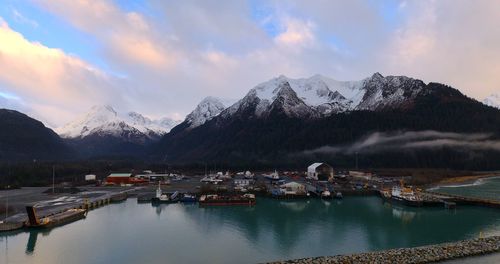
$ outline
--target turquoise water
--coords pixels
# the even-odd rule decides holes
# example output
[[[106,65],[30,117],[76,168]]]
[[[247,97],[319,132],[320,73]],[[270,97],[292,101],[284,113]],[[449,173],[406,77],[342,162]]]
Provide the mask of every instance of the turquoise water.
[[[154,207],[149,204],[137,204],[135,198],[119,204],[114,204],[90,211],[86,219],[50,230],[0,234],[0,263],[38,263],[42,264],[67,263],[248,263],[326,255],[333,255],[400,247],[408,247],[477,237],[481,231],[486,235],[500,234],[500,210],[477,207],[460,207],[456,209],[395,207],[381,201],[379,197],[347,197],[341,201],[327,201],[315,200],[288,202],[259,198],[255,207],[234,207],[200,208],[196,205],[171,204]]]
[[[472,183],[464,184],[451,185],[447,186],[442,186],[438,188],[434,188],[433,190],[438,192],[471,197],[489,199],[496,200],[500,201],[500,177],[496,177],[492,178],[481,179],[476,181]]]

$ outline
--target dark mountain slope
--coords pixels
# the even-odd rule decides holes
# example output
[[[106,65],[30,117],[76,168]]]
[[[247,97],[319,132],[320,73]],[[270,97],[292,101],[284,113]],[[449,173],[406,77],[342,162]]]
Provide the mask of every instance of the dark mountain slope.
[[[73,152],[54,131],[46,127],[42,123],[19,112],[12,110],[0,109],[0,161],[16,161],[68,159],[74,154]]]
[[[359,140],[373,132],[418,131],[430,130],[461,133],[490,133],[495,140],[500,138],[500,111],[482,104],[461,94],[458,90],[441,84],[429,83],[414,99],[402,102],[397,107],[383,108],[376,111],[354,111],[339,113],[323,118],[304,118],[287,115],[284,111],[275,111],[281,108],[274,106],[269,115],[255,116],[253,106],[241,109],[236,114],[226,115],[222,114],[202,125],[191,130],[184,130],[182,124],[171,131],[152,150],[155,156],[169,162],[182,164],[212,162],[225,163],[233,166],[249,164],[267,166],[302,166],[316,159],[327,160],[339,166],[353,166],[353,153],[342,153],[314,155],[301,155],[303,151],[326,146],[347,145]],[[440,148],[392,151],[361,153],[366,166],[393,166],[479,168],[483,169],[500,167],[500,152],[488,150],[465,151],[447,147]]]

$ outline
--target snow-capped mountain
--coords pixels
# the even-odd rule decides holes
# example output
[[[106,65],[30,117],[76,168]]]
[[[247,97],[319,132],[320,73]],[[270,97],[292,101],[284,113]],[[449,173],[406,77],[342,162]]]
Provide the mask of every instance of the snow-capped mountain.
[[[390,133],[397,131],[424,131],[428,130],[461,133],[491,133],[497,136],[500,123],[500,110],[494,110],[464,95],[460,91],[444,84],[431,82],[427,84],[419,80],[403,76],[385,76],[378,73],[359,81],[342,82],[318,75],[302,79],[293,79],[281,76],[255,86],[241,99],[218,114],[222,106],[213,111],[208,107],[199,107],[196,116],[209,116],[211,120],[200,125],[195,129],[190,129],[186,123],[178,126],[156,143],[152,154],[168,162],[184,164],[191,162],[195,163],[212,162],[244,167],[250,164],[259,164],[270,169],[280,163],[286,166],[304,166],[319,159],[336,163],[343,162],[344,166],[352,166],[352,158],[345,158],[350,153],[336,153],[337,146],[355,146],[357,142],[362,142],[375,131]],[[451,164],[460,167],[470,161],[470,156],[460,151],[455,155],[449,155],[455,148],[435,148],[431,145],[428,151],[414,151],[401,143],[402,148],[397,148],[394,153],[386,153],[384,148],[367,150],[366,155],[375,160],[373,164],[383,164],[388,161],[409,166],[432,166],[443,167]],[[453,159],[442,161],[441,157],[454,157]],[[491,157],[478,152],[477,157]],[[463,157],[463,161],[454,158]],[[309,154],[309,150],[317,150]]]
[[[232,100],[222,99],[210,96],[203,99],[190,114],[188,114],[185,120],[189,127],[189,128],[193,128],[201,125],[218,115],[232,103]]]
[[[380,73],[376,73],[372,76],[359,81],[339,81],[319,75],[315,75],[309,78],[293,79],[282,75],[260,84],[250,90],[246,96],[223,112],[221,116],[228,117],[239,112],[247,112],[250,106],[256,116],[261,116],[273,111],[281,101],[285,105],[281,106],[287,115],[297,117],[319,117],[341,112],[356,110],[376,110],[400,106],[414,99],[423,89],[426,85],[422,81],[402,76],[391,76],[383,77]]]
[[[484,99],[483,102],[486,105],[494,107],[500,109],[500,93],[494,93]]]
[[[133,138],[158,139],[161,135],[169,132],[172,127],[179,123],[171,119],[165,118],[158,120],[152,120],[136,112],[131,112],[123,114],[116,112],[110,105],[98,105],[91,108],[89,112],[80,116],[73,121],[55,130],[62,138],[83,138],[91,135],[108,136],[128,138],[133,142]]]

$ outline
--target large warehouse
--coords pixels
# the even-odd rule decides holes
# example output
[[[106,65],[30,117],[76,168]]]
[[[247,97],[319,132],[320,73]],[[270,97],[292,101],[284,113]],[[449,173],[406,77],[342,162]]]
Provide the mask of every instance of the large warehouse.
[[[334,172],[333,167],[325,163],[314,163],[308,167],[307,172],[307,178],[310,179],[321,181],[326,181],[333,177],[334,176]]]

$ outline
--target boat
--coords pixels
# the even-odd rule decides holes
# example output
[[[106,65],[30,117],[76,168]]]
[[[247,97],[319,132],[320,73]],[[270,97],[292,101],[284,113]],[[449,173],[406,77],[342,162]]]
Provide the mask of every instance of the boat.
[[[204,177],[199,181],[205,183],[210,183],[216,185],[222,182],[223,182],[223,180],[218,178],[215,176],[206,176]]]
[[[187,203],[193,203],[197,202],[197,199],[195,195],[191,194],[184,194],[183,197],[180,198],[180,202]]]
[[[276,170],[273,173],[269,174],[264,174],[264,176],[265,178],[270,180],[273,181],[278,181],[280,179],[279,175]]]
[[[338,199],[343,199],[343,194],[340,192],[336,192],[335,197],[333,198]]]
[[[393,186],[393,187],[390,194],[390,201],[398,202],[409,206],[413,206],[418,207],[423,205],[423,199],[412,190],[414,189],[407,187],[406,188],[402,182],[400,186]],[[383,195],[387,195],[385,192]]]
[[[332,197],[330,191],[326,190],[325,189],[322,193],[321,191],[321,199],[331,199]]]
[[[254,178],[254,174],[249,171],[247,171],[244,173],[244,177],[247,179],[252,179]]]
[[[156,204],[161,203],[175,203],[179,201],[177,198],[178,194],[178,192],[176,192],[173,194],[172,195],[164,194],[161,189],[160,183],[158,183],[158,187],[156,191],[156,196],[151,199],[151,202]]]
[[[386,201],[390,201],[391,199],[391,191],[386,189],[382,189],[384,190],[380,190],[379,193],[383,200]]]
[[[51,228],[57,226],[66,224],[86,217],[88,211],[85,209],[69,209],[62,212],[57,213],[40,218],[39,219],[33,206],[26,206],[29,221],[26,224],[27,227],[36,228]]]
[[[199,200],[200,206],[220,206],[241,205],[245,205],[252,206],[256,204],[255,194],[232,195],[225,195],[209,194],[207,195],[202,195]]]

